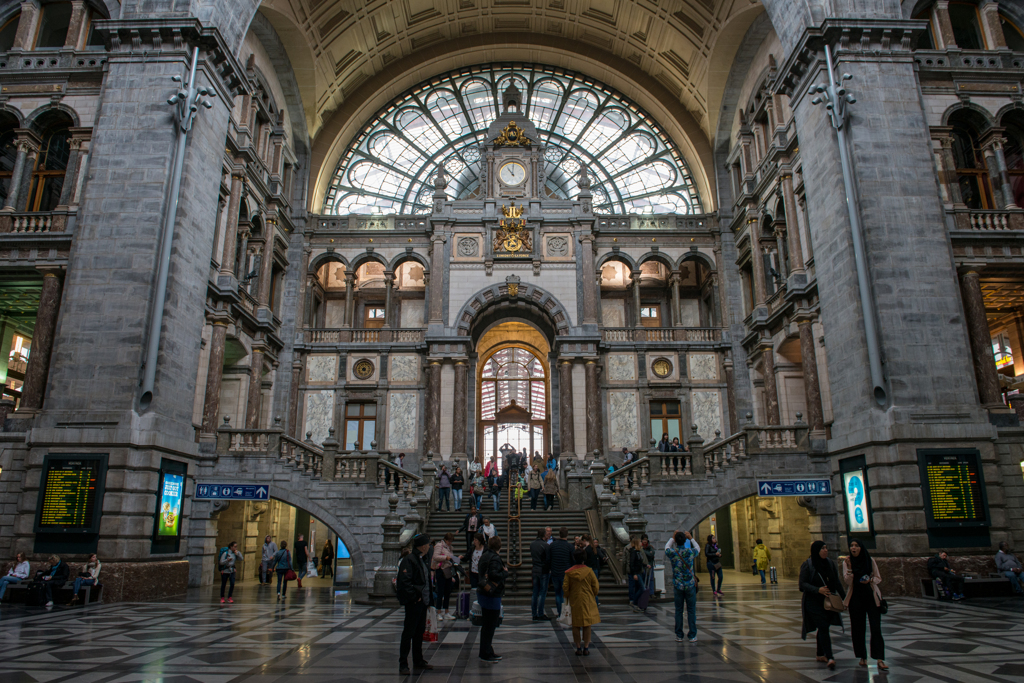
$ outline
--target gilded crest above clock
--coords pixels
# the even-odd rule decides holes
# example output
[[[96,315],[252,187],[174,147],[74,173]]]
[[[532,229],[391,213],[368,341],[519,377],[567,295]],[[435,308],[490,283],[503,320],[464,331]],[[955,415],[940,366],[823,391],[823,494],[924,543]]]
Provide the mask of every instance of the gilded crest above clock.
[[[501,132],[499,136],[493,140],[494,147],[526,147],[531,146],[532,142],[523,129],[519,127],[515,121],[510,121]]]

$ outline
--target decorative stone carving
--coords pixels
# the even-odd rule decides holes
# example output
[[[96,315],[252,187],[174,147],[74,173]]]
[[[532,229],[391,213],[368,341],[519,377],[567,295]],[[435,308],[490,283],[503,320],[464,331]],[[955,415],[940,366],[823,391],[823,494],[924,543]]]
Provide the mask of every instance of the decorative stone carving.
[[[614,450],[624,447],[634,449],[639,446],[639,435],[637,409],[637,394],[632,391],[608,391],[609,403],[610,431],[610,447]]]
[[[718,378],[717,355],[712,353],[691,353],[688,358],[689,362],[689,375],[691,380],[716,381]]]
[[[554,236],[547,239],[547,255],[553,257],[564,257],[569,255],[569,243],[567,238],[563,236]]]
[[[694,390],[691,395],[692,422],[697,425],[699,435],[706,444],[714,440],[716,431],[722,431],[720,393],[716,390]]]
[[[371,378],[375,371],[375,366],[373,362],[365,358],[356,361],[353,365],[353,375],[360,380],[367,380]]]
[[[457,247],[457,255],[460,257],[475,257],[479,256],[479,241],[473,237],[462,237],[458,240]]]
[[[323,390],[306,393],[305,426],[304,432],[311,433],[311,438],[315,444],[321,444],[327,438],[329,429],[333,426],[334,390]]]
[[[410,355],[392,355],[390,358],[391,367],[390,376],[390,382],[416,382],[419,378],[419,369],[420,361],[418,356]]]
[[[416,450],[416,428],[418,408],[418,395],[414,392],[389,392],[388,407],[388,429],[387,440],[388,448],[393,451],[402,450]]]
[[[318,382],[334,382],[336,378],[337,366],[337,356],[333,355],[310,355],[307,360],[307,379],[309,383]]]
[[[606,361],[607,373],[607,379],[610,381],[634,381],[636,378],[635,363],[635,357],[631,354],[609,354]]]

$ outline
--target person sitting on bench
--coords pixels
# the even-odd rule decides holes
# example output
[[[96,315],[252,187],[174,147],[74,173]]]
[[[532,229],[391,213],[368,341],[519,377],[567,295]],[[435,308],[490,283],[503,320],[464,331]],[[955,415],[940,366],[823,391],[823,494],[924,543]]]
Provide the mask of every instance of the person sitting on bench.
[[[995,557],[995,564],[998,572],[1009,580],[1016,595],[1024,595],[1024,584],[1022,584],[1022,572],[1024,572],[1024,567],[1020,561],[1010,551],[1008,543],[1004,541],[999,544],[999,550]]]
[[[53,607],[53,588],[62,588],[66,583],[70,575],[70,569],[67,563],[62,561],[58,556],[52,555],[49,559],[50,568],[48,572],[41,572],[40,580],[45,597],[45,607]]]
[[[31,570],[29,562],[25,560],[25,553],[18,552],[16,555],[15,561],[9,565],[8,571],[6,575],[0,578],[0,600],[1,602],[8,585],[26,580],[29,576]]]
[[[937,579],[950,591],[952,600],[963,600],[964,581],[963,577],[954,571],[950,566],[948,559],[948,553],[945,551],[940,551],[937,555],[929,559],[927,563],[927,568],[932,578]]]
[[[95,553],[90,556],[89,561],[82,572],[75,578],[73,589],[74,596],[67,606],[74,606],[79,600],[79,592],[82,586],[93,586],[97,584],[102,564]]]

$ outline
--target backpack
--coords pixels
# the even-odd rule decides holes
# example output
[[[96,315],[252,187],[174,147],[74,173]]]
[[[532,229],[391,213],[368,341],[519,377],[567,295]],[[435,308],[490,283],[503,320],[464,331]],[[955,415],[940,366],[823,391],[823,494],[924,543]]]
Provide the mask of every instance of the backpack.
[[[219,569],[222,570],[226,569],[228,564],[226,556],[230,553],[229,548],[226,546],[220,549],[218,556]]]

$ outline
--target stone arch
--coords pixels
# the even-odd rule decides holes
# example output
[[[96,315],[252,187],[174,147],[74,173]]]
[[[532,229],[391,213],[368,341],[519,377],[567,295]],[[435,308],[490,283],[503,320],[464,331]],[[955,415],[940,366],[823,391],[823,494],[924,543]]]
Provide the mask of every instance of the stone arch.
[[[315,275],[322,266],[330,262],[335,262],[343,264],[348,272],[350,269],[349,264],[343,255],[335,251],[328,251],[313,257],[310,261],[307,272],[308,274]]]
[[[335,515],[316,503],[307,498],[304,493],[291,490],[280,484],[276,483],[271,487],[272,497],[307,512],[321,521],[333,530],[342,539],[349,550],[353,565],[353,582],[363,583],[368,569],[366,556],[355,537],[344,522]]]
[[[81,126],[79,114],[72,108],[62,103],[48,103],[37,108],[23,119],[22,126],[26,128],[33,127],[40,118],[47,114],[56,112],[64,114],[71,119],[71,127],[77,127]]]
[[[698,261],[703,265],[711,272],[717,272],[717,268],[715,260],[698,250],[692,250],[683,254],[678,261],[674,269],[678,270],[686,261]]]
[[[359,267],[370,262],[376,262],[381,264],[387,269],[389,265],[385,257],[375,252],[364,251],[364,252],[352,257],[350,265],[348,267],[353,273],[357,271]]]
[[[429,273],[430,269],[429,261],[422,255],[413,251],[407,251],[399,254],[392,259],[387,265],[388,270],[395,272],[402,263],[409,261],[414,261],[420,264],[423,268],[425,273]]]
[[[22,112],[16,108],[6,103],[4,103],[0,105],[0,115],[9,115],[15,119],[15,123],[14,128],[24,128],[24,120]]]
[[[984,127],[980,128],[978,132],[982,133],[986,130],[994,125],[996,120],[990,112],[985,108],[972,102],[957,102],[949,107],[943,112],[941,121],[943,126],[951,125],[949,121],[952,116],[957,113],[966,111],[981,117],[984,121]]]
[[[675,270],[675,265],[672,259],[665,253],[658,251],[651,251],[637,258],[637,268],[649,261],[656,261],[664,265],[670,272]]]
[[[508,283],[501,283],[482,289],[466,301],[454,321],[458,336],[473,337],[474,341],[489,327],[500,320],[520,318],[536,325],[548,338],[553,347],[555,337],[569,334],[571,322],[567,309],[549,292],[533,284],[519,282],[516,296],[510,296]]]
[[[720,491],[714,497],[702,500],[687,512],[679,526],[680,529],[694,529],[701,521],[720,508],[738,501],[757,493],[757,483],[756,478],[749,477],[745,478],[735,478],[723,480],[731,483],[730,487]]]
[[[616,252],[608,252],[598,257],[596,264],[596,268],[599,272],[604,264],[613,260],[617,260],[627,264],[632,272],[639,268],[639,264],[632,257],[625,253],[620,251]]]
[[[1024,103],[1018,101],[1012,102],[1000,108],[994,116],[995,123],[1000,126],[1004,126],[1003,120],[1005,116],[1011,113],[1024,113]]]

